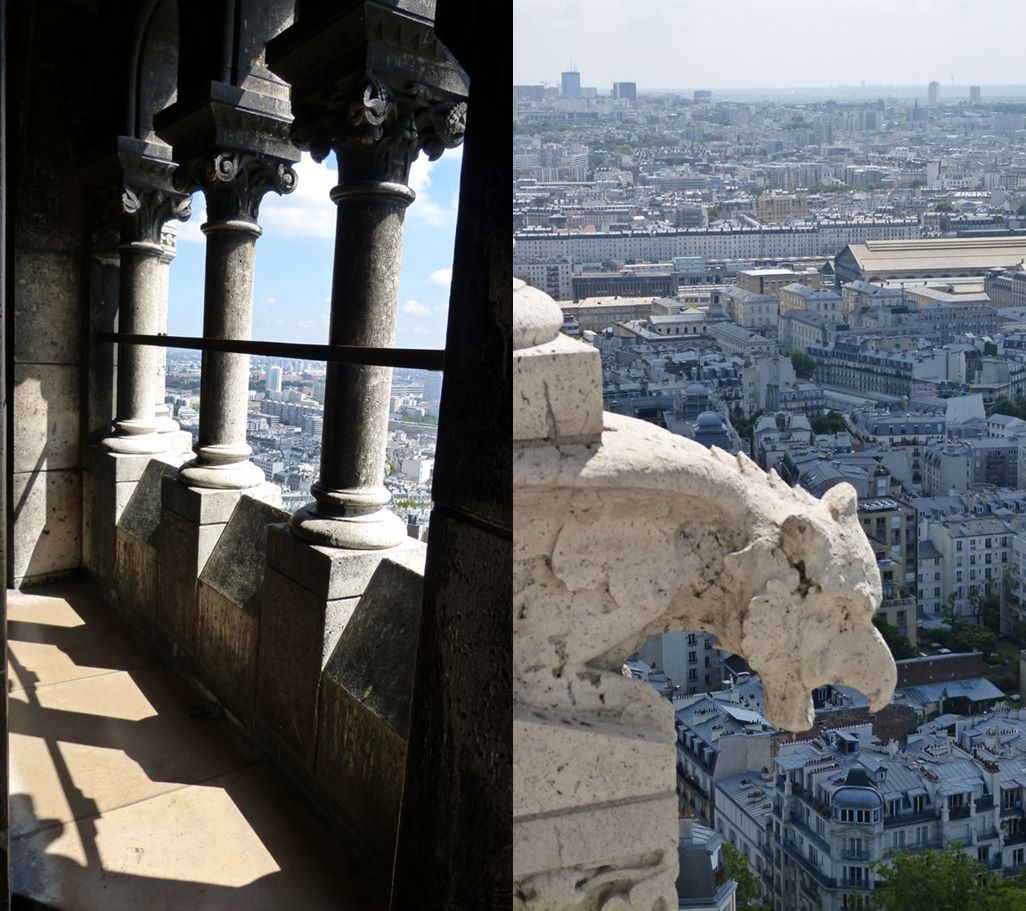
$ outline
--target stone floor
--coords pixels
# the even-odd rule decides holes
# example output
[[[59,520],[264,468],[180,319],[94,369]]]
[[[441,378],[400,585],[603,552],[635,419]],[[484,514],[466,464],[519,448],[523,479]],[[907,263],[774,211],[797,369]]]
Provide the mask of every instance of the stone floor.
[[[13,888],[25,907],[48,907],[77,911],[205,911],[285,911],[289,909],[377,909],[384,904],[380,895],[360,880],[360,863],[328,849],[337,840],[287,792],[257,756],[191,689],[130,634],[83,582],[8,594],[10,745],[11,857]]]

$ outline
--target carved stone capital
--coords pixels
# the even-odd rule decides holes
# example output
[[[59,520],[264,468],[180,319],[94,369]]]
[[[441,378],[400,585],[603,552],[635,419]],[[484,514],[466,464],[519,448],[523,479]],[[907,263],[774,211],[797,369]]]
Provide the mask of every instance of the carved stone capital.
[[[120,209],[121,207],[121,243],[142,243],[159,245],[165,224],[171,220],[187,220],[191,215],[191,194],[177,188],[174,179],[176,167],[172,162],[143,155],[122,154],[121,158],[122,170]]]
[[[434,161],[448,148],[452,148],[462,143],[466,121],[466,102],[437,97],[428,87],[416,83],[394,86],[370,70],[357,81],[349,94],[339,98],[328,108],[297,112],[292,131],[293,141],[320,162],[334,149],[339,157],[342,181],[374,181],[406,183],[413,160],[422,149]]]
[[[161,237],[165,223],[172,219],[185,220],[191,216],[191,199],[189,195],[157,187],[132,187],[127,177],[121,196],[123,218],[122,242],[161,244]]]
[[[236,221],[257,222],[260,203],[267,192],[273,192],[283,195],[293,192],[297,183],[297,176],[290,162],[274,158],[233,151],[220,151],[211,155],[196,157],[176,173],[176,186],[184,190],[201,189],[206,199],[208,223]]]

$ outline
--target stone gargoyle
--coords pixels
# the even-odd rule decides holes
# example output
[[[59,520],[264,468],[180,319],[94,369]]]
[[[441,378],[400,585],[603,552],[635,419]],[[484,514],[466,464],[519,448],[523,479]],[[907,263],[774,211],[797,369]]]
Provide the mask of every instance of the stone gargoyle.
[[[783,728],[805,731],[813,723],[812,689],[835,682],[860,689],[877,710],[889,700],[897,673],[889,652],[871,621],[882,594],[873,552],[858,522],[855,491],[846,484],[817,499],[746,459],[705,447],[638,420],[603,413],[599,351],[560,335],[562,312],[546,294],[516,281],[514,293],[514,667],[514,907],[534,911],[668,911],[676,906],[677,862],[676,736],[672,707],[649,686],[622,676],[622,664],[650,635],[673,629],[702,629],[715,636],[719,647],[742,655],[762,678],[765,717]]]
[[[761,678],[768,721],[797,732],[813,724],[812,688],[835,682],[861,690],[875,711],[887,704],[895,684],[895,668],[888,650],[871,621],[882,595],[873,551],[857,519],[855,489],[842,483],[818,499],[760,468],[744,455],[733,456],[672,435],[645,422],[606,413],[600,444],[576,443],[518,449],[514,458],[514,676],[517,701],[544,711],[613,713],[639,698],[638,687],[622,676],[621,665],[650,635],[673,629],[702,629],[716,636],[718,647],[742,655]]]

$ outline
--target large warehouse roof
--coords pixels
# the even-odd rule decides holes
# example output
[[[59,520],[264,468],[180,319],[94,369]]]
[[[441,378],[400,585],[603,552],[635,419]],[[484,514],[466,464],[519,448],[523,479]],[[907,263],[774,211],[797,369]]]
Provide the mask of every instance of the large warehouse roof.
[[[921,274],[956,274],[970,272],[980,275],[993,268],[1007,268],[1026,259],[1026,236],[976,238],[934,238],[914,240],[880,240],[848,245],[837,257],[837,271],[857,270],[861,277],[915,276]]]

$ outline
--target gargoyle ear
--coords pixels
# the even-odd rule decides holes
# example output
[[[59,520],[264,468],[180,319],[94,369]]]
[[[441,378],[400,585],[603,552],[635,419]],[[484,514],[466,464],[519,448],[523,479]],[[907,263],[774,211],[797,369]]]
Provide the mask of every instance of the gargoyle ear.
[[[840,483],[828,489],[823,495],[822,500],[835,520],[840,520],[844,517],[857,517],[857,497],[855,489],[849,483]]]

